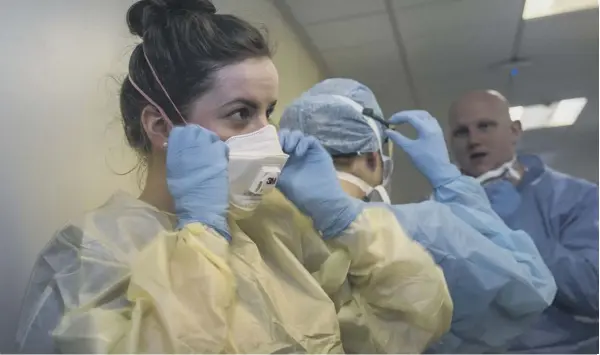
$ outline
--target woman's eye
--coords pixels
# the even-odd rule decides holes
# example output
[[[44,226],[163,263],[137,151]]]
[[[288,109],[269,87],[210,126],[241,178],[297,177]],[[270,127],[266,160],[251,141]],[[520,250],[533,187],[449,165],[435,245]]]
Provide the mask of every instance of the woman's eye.
[[[269,108],[271,109],[268,109],[266,113],[267,120],[269,123],[273,123],[272,122],[271,116],[274,110],[274,108]]]
[[[231,117],[238,120],[247,120],[251,118],[251,114],[250,110],[246,108],[242,108],[232,113],[230,116]]]

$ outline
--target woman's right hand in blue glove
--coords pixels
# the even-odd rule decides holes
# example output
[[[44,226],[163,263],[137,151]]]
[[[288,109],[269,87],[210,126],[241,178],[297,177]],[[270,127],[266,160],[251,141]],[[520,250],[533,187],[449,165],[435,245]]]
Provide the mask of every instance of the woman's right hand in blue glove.
[[[187,125],[180,127],[174,127],[169,135],[167,149],[166,168],[167,184],[174,201],[175,212],[179,220],[177,228],[181,228],[190,223],[199,222],[211,227],[229,240],[231,239],[228,229],[227,216],[229,193],[228,170],[228,147],[216,134],[197,125]]]
[[[403,111],[395,114],[390,118],[389,123],[393,125],[408,123],[414,127],[418,134],[418,138],[414,140],[406,137],[400,133],[392,130],[386,131],[388,138],[403,149],[409,156],[419,171],[425,175],[435,189],[446,184],[461,176],[460,172],[450,161],[442,129],[436,119],[427,112],[419,110],[412,111]]]
[[[355,220],[362,210],[364,203],[352,198],[344,192],[338,180],[331,156],[314,137],[306,136],[297,131],[280,130],[279,137],[283,151],[290,156],[280,175],[277,186],[281,192],[305,214],[311,218],[316,229],[320,231],[325,239],[337,237]]]

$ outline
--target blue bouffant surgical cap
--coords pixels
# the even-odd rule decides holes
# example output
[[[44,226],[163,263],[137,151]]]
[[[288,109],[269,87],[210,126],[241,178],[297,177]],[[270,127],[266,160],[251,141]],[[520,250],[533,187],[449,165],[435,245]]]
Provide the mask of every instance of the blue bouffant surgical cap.
[[[355,153],[379,151],[381,147],[376,134],[361,111],[367,108],[369,115],[382,119],[382,112],[371,90],[359,82],[349,79],[327,79],[310,89],[286,108],[280,121],[280,127],[285,129],[302,131],[305,135],[315,136],[332,156]],[[380,137],[384,140],[386,127],[380,121],[374,121]]]

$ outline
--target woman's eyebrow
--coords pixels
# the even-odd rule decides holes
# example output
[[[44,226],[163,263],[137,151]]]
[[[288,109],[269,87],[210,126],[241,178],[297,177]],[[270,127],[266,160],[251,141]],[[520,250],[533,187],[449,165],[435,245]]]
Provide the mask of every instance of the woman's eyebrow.
[[[259,105],[257,103],[247,99],[241,98],[236,98],[222,105],[222,107],[229,106],[231,105],[240,103],[255,109],[257,109]]]

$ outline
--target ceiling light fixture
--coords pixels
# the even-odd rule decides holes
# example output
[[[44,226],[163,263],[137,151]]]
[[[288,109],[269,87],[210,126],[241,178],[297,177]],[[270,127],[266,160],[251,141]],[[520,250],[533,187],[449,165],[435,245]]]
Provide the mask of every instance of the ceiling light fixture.
[[[570,126],[575,123],[587,103],[587,99],[582,97],[557,101],[547,105],[543,104],[527,106],[519,106],[511,107],[509,111],[512,121],[520,120],[524,131],[545,128]]]
[[[598,7],[598,0],[526,0],[522,16],[523,20],[527,20],[565,13],[590,9]]]

